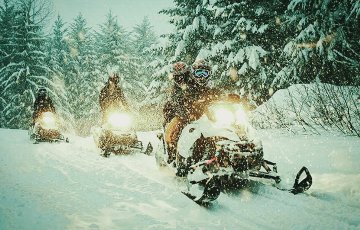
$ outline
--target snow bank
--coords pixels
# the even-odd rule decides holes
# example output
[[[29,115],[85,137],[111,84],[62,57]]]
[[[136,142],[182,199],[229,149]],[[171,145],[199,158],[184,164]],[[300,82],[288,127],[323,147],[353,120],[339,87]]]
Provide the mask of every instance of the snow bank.
[[[331,129],[340,131],[344,133],[360,136],[360,87],[344,87],[327,84],[300,84],[293,85],[286,89],[279,90],[265,103],[252,112],[252,121],[255,126],[262,128],[287,128],[292,129],[297,126],[318,133],[321,128],[327,130]]]

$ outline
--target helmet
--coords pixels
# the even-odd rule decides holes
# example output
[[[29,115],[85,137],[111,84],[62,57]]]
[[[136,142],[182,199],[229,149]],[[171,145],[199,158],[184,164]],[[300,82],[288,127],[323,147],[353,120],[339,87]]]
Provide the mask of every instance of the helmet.
[[[116,84],[114,85],[118,84],[119,80],[119,75],[117,73],[113,73],[113,74],[109,76],[109,82]]]
[[[185,84],[187,82],[190,71],[190,67],[185,63],[180,61],[181,62],[178,62],[174,63],[172,67],[172,71],[173,79],[176,84],[180,86]]]
[[[184,75],[190,73],[190,67],[185,63],[180,61],[175,63],[174,63],[172,67],[172,73],[174,76],[177,75]]]
[[[191,71],[192,74],[191,75],[192,79],[199,84],[202,85],[206,84],[207,80],[210,78],[211,74],[211,68],[210,64],[206,61],[202,59],[201,60],[195,61],[192,66]]]
[[[46,88],[42,87],[40,88],[39,88],[37,93],[39,97],[40,96],[46,96],[47,95],[47,91]]]

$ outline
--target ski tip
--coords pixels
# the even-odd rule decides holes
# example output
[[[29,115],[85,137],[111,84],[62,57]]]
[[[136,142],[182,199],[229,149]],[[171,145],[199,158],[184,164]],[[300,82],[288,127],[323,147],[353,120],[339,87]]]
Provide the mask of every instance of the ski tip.
[[[289,190],[289,192],[294,194],[295,195],[299,193],[302,193],[308,190],[312,185],[312,177],[308,169],[304,166],[303,166],[297,175],[292,189]],[[303,179],[299,182],[300,178],[303,175],[301,174],[305,174],[305,178]]]
[[[189,193],[182,191],[181,193],[188,197],[189,198],[194,201],[196,200],[196,196],[192,195]]]
[[[199,198],[198,198],[195,196],[189,193],[182,191],[182,193],[197,204],[201,206],[209,208],[210,207],[213,205],[213,201],[216,199],[211,199],[207,198],[206,194],[204,197],[204,195]]]

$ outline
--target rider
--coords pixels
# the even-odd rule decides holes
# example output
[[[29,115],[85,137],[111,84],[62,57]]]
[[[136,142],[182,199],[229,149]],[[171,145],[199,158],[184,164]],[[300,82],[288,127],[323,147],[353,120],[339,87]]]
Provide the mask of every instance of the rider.
[[[106,84],[102,89],[99,96],[99,102],[102,114],[103,121],[104,123],[104,120],[107,116],[111,109],[122,108],[123,108],[128,111],[128,104],[126,100],[123,92],[119,85],[118,86],[119,80],[119,75],[115,73],[111,75],[110,75]]]
[[[184,91],[189,87],[188,84],[190,77],[190,67],[185,63],[180,61],[173,64],[172,69],[172,79],[174,83],[169,97],[167,102],[165,104],[163,110],[165,125],[171,121],[176,115],[180,116],[180,114],[182,111],[178,109],[179,107],[179,103],[184,96]]]
[[[207,86],[208,80],[211,75],[211,66],[204,60],[199,60],[194,63],[190,70],[184,62],[176,63],[173,66],[174,85],[173,92],[170,99],[170,103],[167,103],[164,109],[165,120],[167,123],[165,127],[165,139],[168,149],[168,163],[170,163],[176,159],[177,155],[176,145],[182,130],[189,122],[199,119],[204,114],[206,106],[210,101],[217,99],[220,95],[218,91]],[[171,111],[171,116],[166,112]]]
[[[34,110],[33,114],[32,125],[34,126],[36,121],[37,121],[41,114],[45,112],[51,112],[56,113],[55,108],[51,99],[48,95],[46,89],[42,87],[38,90],[36,98],[34,104]]]

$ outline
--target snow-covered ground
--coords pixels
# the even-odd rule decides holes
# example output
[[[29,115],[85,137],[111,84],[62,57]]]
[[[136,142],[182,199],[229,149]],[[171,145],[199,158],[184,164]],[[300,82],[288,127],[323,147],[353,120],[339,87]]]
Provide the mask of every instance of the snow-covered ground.
[[[283,179],[283,186],[291,186],[296,173],[303,165],[308,166],[313,176],[313,186],[304,194],[294,195],[260,183],[254,183],[252,187],[229,194],[222,193],[214,205],[208,208],[201,207],[184,196],[178,190],[183,186],[167,169],[159,169],[156,165],[154,156],[148,156],[140,153],[128,156],[112,156],[108,158],[101,157],[91,138],[70,137],[70,143],[49,143],[31,144],[26,131],[18,130],[0,129],[0,229],[164,229],[360,229],[360,139],[355,137],[324,135],[319,136],[293,135],[278,130],[258,132],[263,141],[266,158],[278,163],[279,172]],[[154,132],[139,133],[140,138],[146,142],[150,140],[156,147],[158,143]]]

